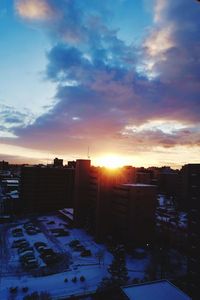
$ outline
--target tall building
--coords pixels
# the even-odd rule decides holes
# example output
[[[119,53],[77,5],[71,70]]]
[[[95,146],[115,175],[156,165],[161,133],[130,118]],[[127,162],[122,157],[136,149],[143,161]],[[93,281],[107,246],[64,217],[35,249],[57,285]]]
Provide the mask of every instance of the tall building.
[[[156,200],[155,186],[129,183],[134,179],[134,172],[129,168],[123,168],[116,170],[109,170],[105,168],[91,167],[89,160],[79,160],[76,164],[75,187],[74,217],[76,227],[83,227],[92,233],[95,237],[97,241],[101,241],[110,236],[126,244],[145,244],[152,240],[155,216],[154,216]]]
[[[78,159],[80,160],[76,160],[75,172],[74,193],[74,222],[77,227],[84,227],[85,225],[88,213],[88,204],[89,206],[88,199],[88,193],[89,179],[91,162],[90,160]]]
[[[161,170],[159,177],[158,184],[158,188],[160,193],[165,195],[168,196],[178,196],[179,190],[179,173],[174,171],[172,172],[163,171]]]
[[[142,184],[120,184],[114,188],[114,194],[112,198],[111,207],[111,221],[112,219],[111,229],[112,235],[118,240],[126,244],[131,247],[136,246],[144,246],[148,244],[152,244],[154,242],[155,232],[155,220],[156,198],[156,187],[152,185]]]
[[[61,168],[39,167],[23,167],[21,171],[20,197],[22,202],[22,206],[25,211],[31,213],[37,213],[51,211],[68,207],[72,207],[73,203],[74,172],[74,169],[70,168]]]
[[[93,203],[96,203],[95,219],[95,236],[98,241],[104,240],[107,236],[111,235],[112,215],[111,210],[112,212],[112,200],[114,196],[114,187],[119,184],[126,182],[127,178],[127,174],[124,174],[124,169],[111,170],[104,168],[99,168],[96,174],[96,180],[94,175],[95,171],[93,170],[92,174],[92,178],[93,184],[95,179],[97,183],[96,190],[96,194],[97,195],[93,194]],[[94,184],[92,185],[90,180],[90,184],[89,188],[90,192],[90,198],[91,196],[91,191],[94,190]]]
[[[200,299],[200,238],[200,164],[189,164],[182,167],[181,171],[182,177],[182,192],[184,200],[187,204],[188,212],[188,276],[189,290],[192,296],[192,299],[196,300]]]

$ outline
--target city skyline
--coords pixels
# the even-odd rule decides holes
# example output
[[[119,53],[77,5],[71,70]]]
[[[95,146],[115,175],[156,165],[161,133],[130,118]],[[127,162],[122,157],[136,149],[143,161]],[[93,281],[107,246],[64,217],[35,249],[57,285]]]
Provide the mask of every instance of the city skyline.
[[[200,139],[199,99],[200,91],[199,79],[200,61],[200,6],[197,1],[181,0],[174,1],[170,0],[140,1],[123,0],[111,1],[89,1],[21,0],[9,1],[3,0],[0,7],[0,32],[1,36],[0,57],[0,158],[18,163],[25,162],[46,162],[56,156],[61,157],[66,161],[90,156],[95,165],[108,165],[112,162],[117,165],[152,166],[170,165],[176,169],[187,163],[195,163],[199,161]]]

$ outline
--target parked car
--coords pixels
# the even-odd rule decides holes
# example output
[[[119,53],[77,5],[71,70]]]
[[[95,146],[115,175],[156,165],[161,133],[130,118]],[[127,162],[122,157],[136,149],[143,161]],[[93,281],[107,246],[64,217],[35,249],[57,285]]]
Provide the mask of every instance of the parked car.
[[[36,249],[39,247],[44,246],[42,247],[46,247],[48,245],[46,243],[39,241],[40,242],[35,242],[34,245]]]
[[[92,255],[91,251],[86,249],[85,250],[81,252],[81,256],[84,257],[88,257]]]
[[[23,232],[21,228],[17,228],[12,230],[12,235],[15,237],[19,237],[23,236]]]
[[[20,260],[27,260],[25,259],[32,257],[30,258],[35,258],[34,253],[33,251],[29,250],[26,251],[20,255]]]
[[[28,260],[23,263],[25,264],[23,264],[25,268],[30,269],[34,269],[38,267],[38,264],[36,260],[32,259],[33,260]]]
[[[73,248],[74,247],[80,244],[80,241],[78,240],[72,240],[69,244],[69,246]]]
[[[51,221],[47,222],[48,225],[52,225],[55,224],[55,221]]]
[[[85,250],[85,247],[82,245],[78,245],[74,247],[73,247],[75,251],[80,251],[80,252]]]
[[[23,252],[29,251],[33,251],[33,248],[31,247],[22,247],[24,248],[19,248],[18,250],[18,254],[25,253]]]
[[[23,243],[27,241],[24,239],[17,239],[19,240],[14,240],[12,244],[12,248],[17,248]]]
[[[37,230],[33,228],[29,229],[26,230],[27,234],[32,235],[33,235],[37,234]]]

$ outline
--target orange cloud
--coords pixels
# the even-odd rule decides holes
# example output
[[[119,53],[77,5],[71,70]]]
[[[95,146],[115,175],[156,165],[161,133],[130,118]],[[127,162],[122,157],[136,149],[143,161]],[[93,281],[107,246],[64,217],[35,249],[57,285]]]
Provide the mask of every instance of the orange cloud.
[[[55,16],[55,13],[52,8],[47,2],[46,0],[16,0],[16,10],[19,15],[24,18],[32,20],[40,21],[47,20]]]

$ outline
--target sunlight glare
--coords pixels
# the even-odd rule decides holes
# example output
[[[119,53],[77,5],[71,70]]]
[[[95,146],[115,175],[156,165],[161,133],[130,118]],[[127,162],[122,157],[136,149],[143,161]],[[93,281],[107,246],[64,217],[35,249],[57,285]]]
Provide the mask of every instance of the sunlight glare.
[[[98,159],[98,162],[100,166],[103,166],[107,168],[114,169],[119,168],[125,165],[126,163],[126,162],[125,158],[119,156],[111,155],[107,155],[109,156],[105,156]]]

